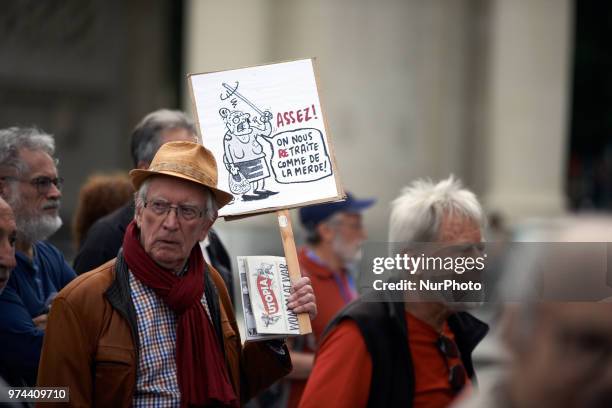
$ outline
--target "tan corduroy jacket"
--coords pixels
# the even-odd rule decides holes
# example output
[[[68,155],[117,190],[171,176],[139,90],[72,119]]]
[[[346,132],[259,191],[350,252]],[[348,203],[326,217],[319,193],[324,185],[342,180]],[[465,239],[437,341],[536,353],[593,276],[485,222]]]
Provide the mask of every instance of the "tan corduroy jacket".
[[[54,301],[49,316],[39,368],[37,385],[43,387],[69,387],[70,407],[127,407],[131,405],[136,383],[139,344],[135,310],[130,295],[127,266],[121,253],[117,258],[75,279],[60,292]],[[260,391],[291,371],[291,363],[287,349],[283,347],[284,354],[275,351],[265,343],[248,343],[242,348],[240,338],[228,292],[218,272],[209,266],[206,275],[206,296],[216,333],[222,333],[221,339],[233,387],[243,403]],[[43,407],[50,407],[54,404],[44,403]]]

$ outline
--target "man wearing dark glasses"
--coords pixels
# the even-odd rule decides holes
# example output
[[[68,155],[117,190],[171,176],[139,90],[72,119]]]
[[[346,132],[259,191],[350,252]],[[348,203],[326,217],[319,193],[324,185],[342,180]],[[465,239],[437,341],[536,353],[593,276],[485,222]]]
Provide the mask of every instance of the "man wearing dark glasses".
[[[471,358],[472,351],[487,333],[488,326],[463,311],[477,303],[444,291],[427,298],[411,299],[404,293],[393,301],[383,294],[370,297],[366,294],[343,309],[328,326],[315,361],[314,367],[300,403],[300,407],[332,406],[337,407],[396,407],[448,407],[463,389],[471,386],[475,374]],[[389,241],[393,243],[430,243],[444,250],[452,247],[477,248],[482,240],[483,212],[474,194],[464,188],[453,176],[436,184],[429,181],[417,181],[407,188],[392,204]]]
[[[16,219],[17,233],[15,251],[17,265],[0,297],[0,359],[1,375],[13,386],[34,385],[50,304],[57,293],[76,276],[57,248],[44,241],[61,227],[62,223],[59,213],[61,190],[63,180],[58,174],[54,157],[55,144],[53,137],[35,128],[12,128],[0,130],[0,195],[10,204]]]

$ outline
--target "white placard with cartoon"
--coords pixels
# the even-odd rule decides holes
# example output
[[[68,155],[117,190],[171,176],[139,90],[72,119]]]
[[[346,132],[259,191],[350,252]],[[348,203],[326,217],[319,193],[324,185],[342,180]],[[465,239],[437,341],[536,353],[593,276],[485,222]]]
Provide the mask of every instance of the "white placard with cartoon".
[[[219,216],[235,216],[295,207],[317,202],[335,201],[342,198],[343,193],[338,180],[334,158],[320,103],[314,67],[311,59],[189,76],[191,89],[204,146],[211,150],[216,159],[219,172],[219,188],[232,193],[235,199],[220,211]]]

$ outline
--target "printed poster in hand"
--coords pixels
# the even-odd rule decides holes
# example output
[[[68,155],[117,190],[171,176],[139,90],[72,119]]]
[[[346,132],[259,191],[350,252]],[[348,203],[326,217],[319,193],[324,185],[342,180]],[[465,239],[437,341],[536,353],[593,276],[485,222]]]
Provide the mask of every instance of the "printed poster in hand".
[[[274,338],[281,338],[309,333],[310,329],[301,326],[297,315],[287,307],[288,299],[291,293],[291,280],[286,262],[284,257],[265,256],[238,256],[238,262],[239,274],[245,323],[246,341],[268,340]]]

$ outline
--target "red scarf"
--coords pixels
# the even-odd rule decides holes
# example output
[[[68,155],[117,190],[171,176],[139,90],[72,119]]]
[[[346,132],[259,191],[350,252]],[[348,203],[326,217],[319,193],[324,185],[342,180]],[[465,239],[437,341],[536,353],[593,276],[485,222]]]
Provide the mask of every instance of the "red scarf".
[[[223,355],[212,325],[201,302],[204,289],[204,261],[199,245],[195,245],[190,254],[188,261],[188,269],[184,276],[178,277],[173,272],[159,266],[146,254],[139,240],[139,231],[134,221],[128,225],[123,242],[123,253],[129,269],[138,280],[153,290],[179,317],[176,332],[176,356],[177,376],[181,397],[181,406],[186,407],[214,405],[238,406],[238,402],[230,382]]]

